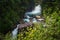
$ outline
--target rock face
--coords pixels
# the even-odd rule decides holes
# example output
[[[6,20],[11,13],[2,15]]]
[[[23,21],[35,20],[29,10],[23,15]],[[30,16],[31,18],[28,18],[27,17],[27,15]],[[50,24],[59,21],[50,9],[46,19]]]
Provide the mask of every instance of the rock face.
[[[40,16],[36,16],[37,20],[38,19],[42,18]]]
[[[13,39],[17,38],[18,31],[23,29],[24,28],[28,27],[32,27],[33,23],[31,22],[25,22],[27,23],[19,24],[18,24],[16,28],[12,31],[12,37]]]
[[[26,27],[30,27],[34,24],[31,22],[27,22],[23,24],[18,24],[18,29],[21,30],[21,29]]]

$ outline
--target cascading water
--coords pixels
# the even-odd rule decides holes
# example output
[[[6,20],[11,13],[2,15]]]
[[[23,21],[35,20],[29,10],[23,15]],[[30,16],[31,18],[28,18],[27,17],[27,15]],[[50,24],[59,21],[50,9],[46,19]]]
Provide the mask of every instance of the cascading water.
[[[33,12],[26,12],[25,15],[26,19],[22,19],[25,20],[23,21],[30,22],[29,19],[29,18],[33,18],[32,21],[33,22],[37,22],[36,18],[32,17],[34,16],[42,14],[41,13],[41,6],[39,5],[37,5],[34,10],[31,11]]]
[[[32,18],[32,22],[34,23],[37,22],[36,18],[33,18],[33,16],[38,15],[42,14],[41,13],[41,6],[39,5],[38,4],[32,12],[26,12],[25,15],[26,18],[23,19],[25,23],[26,22],[30,22],[30,18]],[[16,28],[12,31],[12,36],[13,38],[17,36],[18,32],[18,29],[19,23]]]
[[[17,25],[17,26],[12,32],[12,36],[16,36],[18,32],[16,31],[18,31],[18,27],[20,25]]]
[[[17,39],[18,29],[19,23],[16,28],[12,31],[12,39],[14,39],[12,40]]]

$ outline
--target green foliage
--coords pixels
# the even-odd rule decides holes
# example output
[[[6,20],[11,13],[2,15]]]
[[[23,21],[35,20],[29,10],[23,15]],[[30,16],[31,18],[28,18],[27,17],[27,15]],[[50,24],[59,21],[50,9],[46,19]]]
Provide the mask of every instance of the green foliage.
[[[53,13],[47,16],[46,15],[45,13],[44,15],[45,19],[45,23],[48,25],[45,27],[42,26],[44,25],[40,23],[39,25],[39,23],[34,25],[34,28],[32,29],[31,28],[27,30],[29,30],[31,31],[26,32],[27,31],[23,32],[19,32],[21,33],[17,36],[19,37],[18,40],[21,40],[19,39],[24,40],[60,40],[60,24],[59,26],[60,22],[60,18],[59,13],[56,12],[58,11],[54,11]],[[24,34],[25,32],[25,37],[24,38]],[[30,29],[31,29],[31,30],[30,30]]]
[[[53,12],[53,13],[49,15],[51,16],[48,16],[44,15],[45,19],[45,24],[47,24],[45,28],[43,25],[44,24],[39,23],[35,23],[32,30],[31,26],[30,29],[28,26],[27,30],[25,29],[24,31],[24,29],[20,31],[18,35],[16,36],[18,36],[18,40],[60,40],[60,18],[58,14],[60,13],[57,14],[57,12]],[[7,35],[7,37],[8,37],[8,36]],[[16,39],[15,38],[15,40],[16,40]]]
[[[16,21],[18,21],[24,17],[24,13],[26,12],[30,5],[30,3],[35,1],[32,2],[32,1],[32,0],[1,0],[0,3],[0,9],[1,7],[0,11],[1,9],[0,16],[0,32],[2,33],[6,33],[10,30],[12,30],[12,26],[18,22]]]
[[[59,6],[59,3],[60,1],[59,0],[56,0],[53,2],[52,1],[44,2],[44,3],[42,3],[42,9],[43,10],[42,13],[43,13],[43,16],[45,20],[44,21],[46,25],[46,27],[44,27],[42,23],[36,23],[34,24],[33,29],[28,27],[27,29],[24,29],[23,30],[19,32],[19,34],[17,35],[18,36],[18,39],[17,40],[60,40],[60,6]],[[3,4],[2,8],[1,8],[3,12],[1,13],[1,16],[0,16],[0,30],[1,32],[4,32],[4,30],[7,30],[7,27],[9,29],[9,27],[10,27],[19,20],[19,17],[21,18],[21,15],[23,15],[23,14],[19,15],[20,13],[24,13],[28,6],[28,5],[29,2],[27,2],[27,0],[26,1],[23,0],[23,1],[20,0],[16,0],[14,1],[14,0],[11,0],[6,3],[6,1],[3,1],[1,2]],[[11,37],[11,34],[8,33],[7,35],[4,36],[3,34],[0,34],[0,38],[1,40],[13,40]],[[26,2],[26,4],[24,3],[24,5],[22,5],[23,3],[22,2]],[[8,6],[7,4],[9,4]],[[16,40],[15,38],[14,40]],[[22,4],[20,5],[20,4]],[[6,5],[4,6],[4,5]],[[17,14],[15,15],[15,14]],[[36,0],[35,0],[36,1]],[[6,4],[5,4],[6,3]],[[11,3],[11,4],[10,4]],[[26,6],[25,5],[26,5]],[[19,16],[18,15],[19,15]]]

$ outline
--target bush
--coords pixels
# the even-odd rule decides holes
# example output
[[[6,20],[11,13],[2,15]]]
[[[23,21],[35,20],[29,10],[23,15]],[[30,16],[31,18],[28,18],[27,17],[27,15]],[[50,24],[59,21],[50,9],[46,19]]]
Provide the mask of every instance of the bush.
[[[60,40],[60,18],[58,14],[60,13],[57,14],[56,10],[55,13],[54,11],[51,15],[50,13],[50,16],[48,16],[44,15],[45,18],[45,22],[46,26],[45,28],[42,23],[36,23],[34,24],[33,29],[28,27],[27,26],[27,30],[24,30],[24,29],[18,33],[20,34],[16,35],[18,36],[18,40]],[[7,35],[7,37],[8,37],[8,36]],[[16,40],[16,39],[15,38],[15,40]]]

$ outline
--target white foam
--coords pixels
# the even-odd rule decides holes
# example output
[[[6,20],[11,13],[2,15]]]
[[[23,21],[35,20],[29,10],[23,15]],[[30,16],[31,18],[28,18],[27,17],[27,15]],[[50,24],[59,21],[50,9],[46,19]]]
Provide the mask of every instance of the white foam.
[[[30,22],[29,18],[32,18],[28,15],[37,15],[41,14],[41,7],[42,6],[38,5],[34,7],[36,8],[34,10],[30,12],[26,12],[25,15],[27,18],[25,19],[23,19],[23,21],[28,22]],[[17,36],[18,32],[18,29],[19,23],[16,28],[12,31],[12,35],[13,37]],[[32,20],[33,23],[37,22],[37,21],[34,17]],[[41,20],[43,19],[38,19]]]
[[[36,18],[33,18],[32,22],[35,23],[37,22]]]
[[[26,14],[30,15],[34,14],[32,15],[37,15],[41,14],[41,7],[42,6],[38,5],[34,7],[36,8],[34,10],[30,12],[26,12]]]
[[[37,5],[33,11],[30,13],[35,14],[40,14],[41,12],[41,6],[39,5]]]
[[[24,22],[29,22],[31,21],[27,18],[28,19],[24,19],[23,18]]]
[[[12,37],[17,36],[18,32],[18,27],[20,25],[17,25],[17,26],[12,32]]]
[[[25,16],[28,18],[23,20],[29,22],[30,22],[29,17],[30,19],[32,15],[40,15],[41,13],[41,7],[42,6],[38,5],[34,7],[36,8],[34,10],[30,12],[26,12],[25,15]],[[36,19],[32,17],[34,19],[31,21],[35,22],[36,22]],[[33,20],[34,20],[35,21],[33,21]]]

